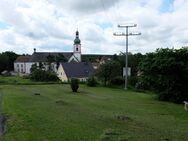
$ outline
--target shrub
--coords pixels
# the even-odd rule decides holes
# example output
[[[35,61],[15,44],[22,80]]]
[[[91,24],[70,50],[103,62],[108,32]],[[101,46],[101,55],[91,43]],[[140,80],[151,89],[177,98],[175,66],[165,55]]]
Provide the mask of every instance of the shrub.
[[[59,79],[55,73],[51,72],[46,72],[46,80],[49,81],[58,81]]]
[[[37,69],[33,71],[30,75],[30,79],[36,81],[58,81],[59,79],[56,75],[55,73],[51,72],[47,72],[43,70],[39,69]]]
[[[94,87],[97,85],[97,81],[95,77],[94,76],[90,76],[87,80],[87,86]]]
[[[188,92],[187,94],[188,89],[187,85],[188,79],[188,48],[183,48],[181,49],[159,49],[154,53],[150,53],[146,54],[146,55],[140,64],[139,67],[140,73],[141,71],[140,79],[142,83],[141,88],[154,91],[157,95],[159,100],[170,101],[178,103],[182,103],[184,101],[188,100]]]
[[[120,77],[116,77],[112,79],[110,83],[113,85],[120,85],[124,84],[125,81],[124,78]]]
[[[138,80],[137,76],[131,76],[129,77],[128,78],[128,84],[133,87],[135,87],[136,83],[137,85]]]
[[[44,77],[45,72],[46,71],[37,69],[33,71],[32,71],[30,75],[31,80],[38,81],[43,81],[46,79],[44,78],[45,76]]]
[[[71,78],[71,83],[70,83],[72,91],[74,92],[78,92],[77,91],[79,87],[79,80],[76,78]]]

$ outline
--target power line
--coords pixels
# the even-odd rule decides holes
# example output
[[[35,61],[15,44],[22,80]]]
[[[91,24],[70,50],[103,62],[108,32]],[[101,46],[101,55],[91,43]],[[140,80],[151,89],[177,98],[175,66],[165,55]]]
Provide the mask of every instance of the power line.
[[[129,33],[128,30],[130,28],[135,27],[138,25],[136,24],[125,24],[123,25],[118,25],[119,28],[126,28],[126,32],[125,33],[123,32],[118,33],[114,33],[114,36],[126,36],[126,49],[125,64],[125,89],[127,89],[128,81],[128,36],[141,35],[141,33]]]

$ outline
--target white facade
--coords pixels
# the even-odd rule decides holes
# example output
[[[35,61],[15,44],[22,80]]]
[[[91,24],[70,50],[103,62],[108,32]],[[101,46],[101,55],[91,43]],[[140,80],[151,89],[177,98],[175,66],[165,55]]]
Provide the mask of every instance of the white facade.
[[[75,56],[80,63],[81,61],[81,44],[74,44],[74,50],[73,48],[74,52],[74,58]]]
[[[14,71],[18,73],[21,73],[30,74],[30,72],[31,66],[35,63],[31,62],[15,62],[14,65]]]
[[[30,70],[33,64],[37,64],[35,65],[39,66],[39,62],[15,62],[14,65],[14,72],[19,73],[26,74],[30,74],[31,73]],[[52,63],[51,65],[51,69],[55,72],[57,72],[57,67],[56,63]],[[49,69],[49,65],[47,63],[43,63],[44,69],[44,70],[48,70]]]

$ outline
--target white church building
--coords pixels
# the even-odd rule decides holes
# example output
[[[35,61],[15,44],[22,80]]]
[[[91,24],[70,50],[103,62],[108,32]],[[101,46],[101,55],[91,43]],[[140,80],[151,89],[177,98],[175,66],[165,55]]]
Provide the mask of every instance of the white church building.
[[[76,31],[76,35],[73,46],[73,52],[37,52],[35,48],[34,51],[32,55],[19,56],[15,61],[14,64],[14,70],[16,73],[23,74],[30,74],[30,70],[32,65],[35,64],[37,64],[38,67],[41,62],[46,70],[49,69],[49,62],[54,72],[57,72],[57,62],[81,62],[81,41],[79,38],[79,33],[80,32]]]

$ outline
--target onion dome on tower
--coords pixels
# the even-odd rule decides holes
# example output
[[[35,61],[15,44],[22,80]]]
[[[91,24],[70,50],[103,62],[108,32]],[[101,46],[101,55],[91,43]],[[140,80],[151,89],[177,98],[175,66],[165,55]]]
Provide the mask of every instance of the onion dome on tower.
[[[81,40],[79,38],[79,33],[80,32],[76,31],[76,37],[74,41],[74,44],[80,44],[81,42]]]

